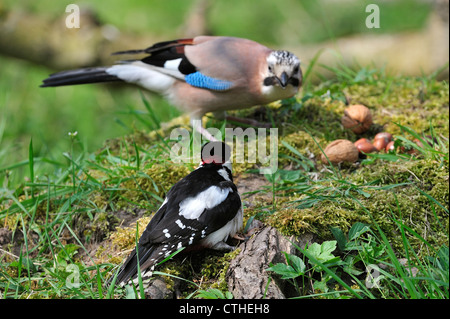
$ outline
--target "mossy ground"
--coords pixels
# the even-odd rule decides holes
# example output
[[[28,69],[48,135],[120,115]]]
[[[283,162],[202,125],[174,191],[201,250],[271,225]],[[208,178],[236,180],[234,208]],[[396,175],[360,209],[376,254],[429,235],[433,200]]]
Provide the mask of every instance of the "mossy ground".
[[[395,250],[401,254],[403,244],[398,227],[394,220],[400,220],[437,248],[448,241],[448,212],[433,201],[430,197],[445,206],[448,201],[448,155],[440,161],[422,154],[393,162],[379,159],[372,162],[351,164],[338,168],[339,174],[330,173],[330,169],[319,161],[321,150],[331,140],[342,138],[354,141],[361,137],[373,138],[376,133],[386,131],[396,135],[405,135],[397,124],[410,127],[419,134],[430,134],[431,127],[435,134],[441,137],[448,151],[448,90],[445,83],[434,82],[426,86],[423,81],[406,78],[349,85],[341,92],[345,98],[333,98],[332,94],[310,97],[300,104],[296,99],[284,104],[274,104],[262,113],[260,108],[234,112],[241,116],[249,116],[264,121],[275,119],[282,132],[278,140],[280,159],[279,164],[281,169],[302,171],[301,176],[314,176],[303,183],[309,188],[307,194],[288,187],[288,191],[270,188],[269,182],[266,189],[254,189],[262,193],[274,192],[276,204],[272,200],[273,196],[255,196],[246,213],[246,218],[255,215],[266,223],[275,227],[286,235],[300,235],[307,232],[315,233],[321,240],[332,239],[330,227],[340,227],[345,233],[356,221],[369,224],[377,223],[389,238]],[[134,202],[145,201],[140,190],[155,191],[155,187],[166,190],[180,177],[187,173],[187,166],[161,164],[143,172],[152,177],[127,181],[127,188],[135,189],[134,193],[128,190],[123,196]],[[371,109],[375,123],[368,132],[359,136],[341,126],[340,119],[348,102],[365,104]],[[210,282],[221,271],[216,269],[221,263],[207,261],[218,256],[207,256],[200,272],[204,283]],[[235,165],[236,179],[252,177],[248,171],[257,166],[246,163]],[[297,155],[282,143],[287,143],[304,156],[303,160],[309,160],[310,164],[306,170],[293,160]],[[420,251],[422,242],[412,237],[411,245]],[[186,276],[185,271],[176,271],[177,275]],[[311,191],[317,194],[311,201]],[[169,272],[170,264],[164,268]],[[310,204],[301,205],[305,201]]]
[[[400,234],[398,220],[418,234],[436,249],[448,241],[448,229],[449,175],[448,171],[449,105],[448,83],[426,78],[387,77],[380,73],[369,73],[363,81],[345,81],[341,79],[311,87],[301,97],[273,104],[265,108],[256,108],[233,112],[236,116],[251,117],[260,121],[273,122],[279,129],[278,145],[279,169],[277,173],[263,177],[268,182],[263,185],[251,181],[263,179],[255,171],[259,165],[250,163],[235,163],[234,168],[236,183],[248,191],[243,195],[246,221],[253,216],[289,235],[300,235],[307,232],[316,234],[320,241],[331,239],[330,227],[339,227],[345,232],[356,222],[379,225],[388,238],[396,252],[401,256],[403,242]],[[47,189],[42,189],[38,203],[30,200],[30,186],[17,191],[18,201],[6,200],[1,203],[3,226],[12,230],[30,227],[40,236],[46,226],[33,226],[46,222],[58,236],[67,225],[85,243],[97,243],[91,250],[79,254],[79,259],[94,264],[110,263],[118,265],[134,245],[136,237],[136,221],[141,232],[159,206],[170,187],[194,168],[195,164],[182,164],[170,161],[167,138],[172,128],[187,125],[186,117],[182,117],[159,130],[149,133],[140,131],[120,139],[106,141],[104,147],[85,161],[78,175],[67,181],[68,185],[77,179],[79,188],[91,186],[88,191],[76,193],[76,199],[70,199],[70,192],[46,197]],[[355,141],[363,136],[370,139],[380,131],[390,132],[399,139],[411,140],[415,137],[401,128],[408,127],[420,136],[431,135],[439,142],[415,155],[401,155],[387,159],[375,156],[353,164],[331,167],[320,162],[321,151],[330,141],[342,138]],[[202,289],[213,287],[226,291],[224,276],[233,254],[201,253],[194,258],[179,259],[165,263],[160,271],[187,279],[200,285]],[[340,121],[344,109],[350,103],[364,104],[371,110],[374,123],[369,131],[359,136],[343,128]],[[410,244],[419,251],[426,250],[422,242],[412,235]],[[61,212],[67,212],[70,207],[77,213],[71,220],[61,220]],[[47,248],[29,240],[28,247],[37,247],[33,254],[39,254]],[[222,122],[208,118],[207,126],[222,127]],[[17,202],[29,208],[33,213],[17,217],[23,210]],[[186,291],[195,291],[196,287],[187,285]],[[167,279],[168,286],[173,285],[173,280]],[[78,243],[69,239],[64,243]]]

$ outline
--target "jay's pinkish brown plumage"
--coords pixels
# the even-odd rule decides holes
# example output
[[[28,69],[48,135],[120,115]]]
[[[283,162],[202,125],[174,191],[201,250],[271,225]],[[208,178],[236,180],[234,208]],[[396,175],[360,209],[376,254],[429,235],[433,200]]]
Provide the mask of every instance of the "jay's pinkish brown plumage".
[[[247,39],[216,36],[199,36],[192,39],[182,39],[157,43],[143,50],[122,51],[114,54],[149,54],[141,60],[128,60],[112,66],[87,68],[56,73],[43,81],[42,87],[116,81],[121,81],[136,84],[148,90],[163,95],[175,106],[190,115],[191,123],[201,123],[202,116],[208,112],[222,112],[228,110],[244,108],[264,104],[294,96],[298,91],[302,82],[302,76],[299,59],[292,53],[282,50],[272,50],[256,42]],[[204,135],[204,130],[201,126],[193,126]]]

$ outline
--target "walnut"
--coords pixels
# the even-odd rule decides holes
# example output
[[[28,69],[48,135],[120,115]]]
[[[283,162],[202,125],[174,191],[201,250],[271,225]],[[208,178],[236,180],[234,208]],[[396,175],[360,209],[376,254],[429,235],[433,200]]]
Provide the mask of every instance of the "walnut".
[[[356,134],[361,134],[369,129],[373,122],[371,113],[369,109],[365,106],[360,104],[350,106],[344,110],[344,115],[341,119],[341,122],[344,127],[352,130]]]
[[[359,152],[355,145],[350,141],[342,139],[339,139],[332,142],[324,149],[324,153],[321,157],[322,162],[326,164],[328,163],[327,156],[331,163],[336,164],[343,162],[348,162],[352,163],[357,161],[359,157]]]

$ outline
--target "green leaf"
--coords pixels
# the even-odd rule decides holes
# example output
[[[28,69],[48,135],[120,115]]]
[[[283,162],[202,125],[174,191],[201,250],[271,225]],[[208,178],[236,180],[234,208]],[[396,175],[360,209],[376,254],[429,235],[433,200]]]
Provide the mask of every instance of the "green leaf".
[[[339,259],[339,257],[335,257],[332,253],[336,248],[337,244],[337,241],[326,241],[319,245],[318,243],[314,243],[307,248],[306,251],[321,263],[333,262]],[[315,265],[317,265],[311,260],[309,260],[310,264]]]
[[[297,273],[292,266],[287,265],[282,263],[279,263],[275,265],[266,269],[266,271],[272,271],[276,273],[277,274],[282,276],[282,279],[288,279],[295,278],[299,275]]]
[[[331,253],[336,249],[337,245],[337,241],[326,241],[321,244],[321,254],[326,257],[329,256],[334,257]]]
[[[32,184],[34,181],[34,161],[33,144],[32,139],[30,139],[29,148],[29,162],[30,180]]]
[[[333,235],[337,241],[338,246],[341,251],[344,251],[346,247],[347,241],[347,239],[345,235],[340,228],[336,227],[331,227],[331,229],[330,229]]]
[[[295,255],[290,254],[286,254],[288,261],[293,268],[297,274],[297,276],[303,275],[305,272],[306,266],[302,259],[299,257]]]
[[[321,249],[319,244],[318,243],[314,243],[309,246],[308,246],[306,250],[313,256],[316,258],[320,255],[320,251]]]
[[[217,289],[211,288],[207,290],[199,290],[199,292],[196,296],[196,298],[213,299],[231,299],[234,297],[233,296],[229,291],[225,292],[225,294],[221,291]]]
[[[364,233],[369,231],[370,230],[369,226],[363,223],[359,222],[358,222],[354,224],[349,231],[348,237],[350,241],[358,238]]]
[[[125,288],[125,299],[137,299],[137,295],[136,295],[135,291],[131,285],[126,285]]]
[[[59,252],[56,259],[57,259],[58,262],[61,263],[64,261],[70,261],[73,257],[77,253],[80,246],[79,246],[75,244],[68,244],[64,246],[63,246]]]
[[[326,280],[322,280],[320,281],[316,281],[313,283],[313,287],[315,291],[318,290],[325,293],[328,292],[327,282]]]
[[[29,269],[31,273],[33,273],[37,271],[37,266],[34,264],[32,259],[30,258],[22,257],[22,258],[16,261],[11,262],[9,265],[11,267],[15,267],[23,269]]]
[[[273,266],[266,269],[266,271],[272,271],[279,275],[281,275],[283,279],[290,279],[295,278],[299,276],[304,275],[306,268],[305,264],[301,258],[295,255],[289,254],[284,252],[287,264],[279,263]]]
[[[292,183],[298,180],[302,177],[302,175],[300,171],[286,170],[278,170],[279,175],[282,183]]]
[[[443,245],[439,250],[435,259],[435,263],[437,267],[444,271],[448,274],[449,268],[449,247],[448,247],[445,245]]]

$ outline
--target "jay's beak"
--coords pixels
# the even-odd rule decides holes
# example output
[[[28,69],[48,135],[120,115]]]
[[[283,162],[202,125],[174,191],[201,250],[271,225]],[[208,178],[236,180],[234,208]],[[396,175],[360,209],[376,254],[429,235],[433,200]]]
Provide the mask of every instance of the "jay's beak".
[[[278,80],[282,88],[285,89],[288,83],[289,77],[286,72],[282,72],[282,73],[280,77],[279,79],[278,77]]]

